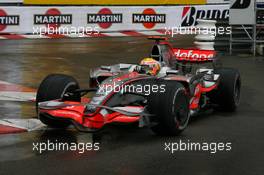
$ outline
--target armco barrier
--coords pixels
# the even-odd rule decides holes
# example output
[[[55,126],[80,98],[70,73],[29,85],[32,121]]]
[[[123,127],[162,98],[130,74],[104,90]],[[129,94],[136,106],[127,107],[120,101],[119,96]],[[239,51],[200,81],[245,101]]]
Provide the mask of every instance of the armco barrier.
[[[43,7],[26,7],[22,6],[18,7],[4,6],[0,7],[0,33],[31,34],[33,34],[38,29],[48,28],[53,27],[53,29],[64,29],[70,31],[76,29],[88,27],[96,31],[105,32],[114,31],[112,32],[130,30],[134,31],[147,30],[159,30],[167,27],[194,26],[199,18],[204,19],[228,19],[228,5],[199,5],[197,6],[135,6],[131,7],[125,6],[113,6],[109,7],[101,6],[83,6],[79,7],[69,6],[61,7],[63,6]]]

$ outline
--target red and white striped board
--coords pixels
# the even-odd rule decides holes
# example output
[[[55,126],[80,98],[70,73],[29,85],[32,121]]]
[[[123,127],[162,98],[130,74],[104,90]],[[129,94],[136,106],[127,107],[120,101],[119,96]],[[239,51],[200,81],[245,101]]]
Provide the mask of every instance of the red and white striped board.
[[[26,87],[24,86],[15,84],[0,80],[0,101],[35,101],[36,91],[35,89]]]
[[[38,130],[42,130],[46,127],[42,122],[37,119],[1,119],[0,122],[0,134],[6,134],[17,133],[33,131]]]
[[[36,91],[35,89],[26,87],[24,86],[15,84],[0,80],[0,101],[17,101],[21,102],[26,101],[35,101]],[[42,128],[44,125],[37,119],[0,119],[0,134],[18,133],[30,131]]]
[[[127,37],[146,36],[156,36],[165,35],[166,31],[165,30],[161,30],[143,31],[139,31],[127,30],[129,31],[110,32],[101,33],[97,34],[98,33],[84,34],[86,35],[80,34],[64,34],[66,35],[58,34],[51,34],[41,35],[23,34],[4,33],[1,34],[0,32],[0,39],[49,39],[68,38],[80,38],[99,37]]]

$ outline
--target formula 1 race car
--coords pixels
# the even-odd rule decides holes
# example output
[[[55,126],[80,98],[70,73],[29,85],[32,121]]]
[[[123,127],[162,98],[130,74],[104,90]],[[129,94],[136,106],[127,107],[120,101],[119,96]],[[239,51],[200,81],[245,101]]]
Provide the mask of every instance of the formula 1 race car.
[[[239,104],[241,83],[239,71],[231,68],[222,68],[216,64],[216,51],[185,49],[179,49],[173,48],[166,38],[160,37],[151,37],[155,42],[150,57],[145,59],[139,64],[120,64],[109,66],[104,66],[91,70],[90,75],[90,88],[86,89],[81,89],[77,81],[71,76],[59,74],[53,74],[49,75],[43,80],[38,89],[36,101],[37,112],[40,120],[45,124],[51,127],[63,128],[73,124],[79,131],[90,132],[95,132],[103,128],[106,124],[113,123],[138,123],[140,127],[148,126],[158,135],[176,135],[182,132],[187,126],[190,116],[198,114],[202,111],[211,108],[231,112],[235,111]],[[86,94],[94,92],[94,95],[90,98],[84,97]]]

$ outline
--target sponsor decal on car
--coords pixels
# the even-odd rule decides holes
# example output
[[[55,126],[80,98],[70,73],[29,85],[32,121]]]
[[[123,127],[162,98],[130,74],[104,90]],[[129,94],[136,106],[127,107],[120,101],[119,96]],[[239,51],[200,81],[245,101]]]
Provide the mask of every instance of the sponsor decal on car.
[[[217,9],[210,9],[212,8],[204,9],[197,9],[197,7],[192,7],[188,6],[183,8],[182,17],[182,21],[181,26],[192,26],[197,25],[197,19],[204,19],[213,20],[217,20],[222,19],[220,20],[228,19],[229,17],[229,9],[223,9],[225,10]]]
[[[112,11],[108,8],[103,8],[96,14],[87,14],[87,23],[90,24],[94,24],[94,23],[98,24],[101,28],[106,29],[111,27],[113,23],[122,23],[123,21],[123,15],[120,13],[112,13]]]
[[[207,50],[200,50],[184,49],[179,49],[175,48],[174,50],[173,48],[174,53],[178,60],[193,61],[206,61],[211,60],[216,56],[216,52],[215,51]]]
[[[37,25],[41,25],[45,24],[47,26],[55,28],[59,28],[61,24],[72,24],[72,14],[62,14],[59,9],[53,8],[52,9],[48,9],[45,14],[35,14],[34,17],[34,24]]]
[[[19,15],[8,15],[7,12],[2,9],[0,9],[0,31],[1,31],[5,30],[7,26],[19,25],[19,21],[20,19]]]
[[[144,10],[142,14],[137,14],[139,13],[132,14],[132,22],[135,23],[142,23],[145,28],[149,29],[153,28],[156,24],[161,23],[166,23],[166,14],[157,14],[154,9],[150,8],[148,8]]]

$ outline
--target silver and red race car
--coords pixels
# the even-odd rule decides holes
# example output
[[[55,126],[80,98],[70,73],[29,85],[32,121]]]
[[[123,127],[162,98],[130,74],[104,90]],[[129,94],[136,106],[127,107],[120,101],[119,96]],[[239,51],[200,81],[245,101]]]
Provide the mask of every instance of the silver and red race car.
[[[36,101],[36,106],[39,119],[45,124],[51,127],[63,128],[73,124],[79,131],[90,132],[95,132],[101,129],[106,125],[112,123],[138,123],[140,127],[146,126],[151,128],[153,132],[159,135],[176,135],[180,133],[187,127],[190,117],[200,112],[209,108],[231,112],[235,111],[239,104],[241,83],[240,74],[238,70],[230,68],[223,68],[217,64],[216,54],[215,51],[173,48],[171,44],[162,37],[151,37],[155,42],[149,57],[159,62],[160,71],[155,75],[148,74],[145,66],[134,64],[120,64],[109,66],[104,66],[91,70],[90,75],[90,88],[86,89],[81,89],[77,81],[71,76],[59,74],[53,74],[49,75],[43,80],[38,89]],[[83,97],[89,93],[93,93],[91,98]]]

